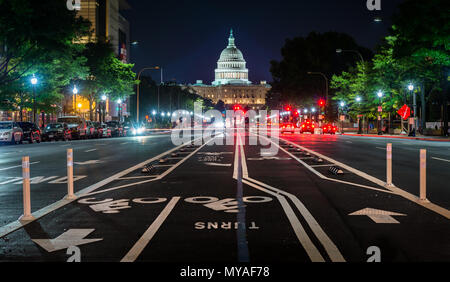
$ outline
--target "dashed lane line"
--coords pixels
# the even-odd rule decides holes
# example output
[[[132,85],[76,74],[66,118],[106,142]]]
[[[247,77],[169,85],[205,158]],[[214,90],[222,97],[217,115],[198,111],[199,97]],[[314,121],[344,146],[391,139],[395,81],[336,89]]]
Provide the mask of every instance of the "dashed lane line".
[[[86,153],[96,151],[99,149],[91,149],[89,150],[83,151]]]
[[[22,165],[16,165],[18,166],[14,166],[5,168],[1,168],[0,171],[3,171],[11,169],[16,168],[22,167]],[[36,164],[41,162],[39,161],[35,162],[30,163],[30,165]]]

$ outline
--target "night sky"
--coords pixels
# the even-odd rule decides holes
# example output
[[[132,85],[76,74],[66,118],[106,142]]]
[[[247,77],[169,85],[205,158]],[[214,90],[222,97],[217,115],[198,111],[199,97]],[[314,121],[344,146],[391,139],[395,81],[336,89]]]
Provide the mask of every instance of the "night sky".
[[[270,60],[281,60],[280,50],[286,38],[305,36],[312,31],[322,32],[331,31],[345,32],[354,37],[358,44],[373,49],[380,43],[380,38],[386,35],[390,24],[390,19],[396,6],[404,0],[382,0],[382,11],[367,11],[366,0],[280,0],[273,1],[263,0],[237,0],[233,1],[203,0],[128,0],[133,9],[121,12],[131,23],[131,40],[137,40],[140,44],[131,47],[131,59],[135,66],[136,73],[142,67],[158,65],[164,67],[164,81],[175,80],[179,83],[194,83],[198,79],[210,84],[214,79],[214,70],[221,51],[226,47],[230,28],[233,28],[237,47],[243,52],[249,71],[249,79],[256,84],[261,80],[271,81]],[[159,72],[151,71],[147,73],[159,82]],[[372,20],[376,16],[382,16],[383,22],[377,23]]]

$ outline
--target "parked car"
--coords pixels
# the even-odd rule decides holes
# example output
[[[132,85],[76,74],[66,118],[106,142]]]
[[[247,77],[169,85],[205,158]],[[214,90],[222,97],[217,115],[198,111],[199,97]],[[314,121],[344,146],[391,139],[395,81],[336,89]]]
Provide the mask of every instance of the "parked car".
[[[117,121],[110,121],[106,123],[109,128],[111,129],[111,133],[113,137],[120,137],[124,136],[123,127],[121,123]]]
[[[24,141],[28,141],[29,143],[33,143],[35,142],[40,143],[42,139],[41,138],[41,131],[39,127],[34,123],[28,122],[17,122],[18,126],[22,129],[23,133],[23,139]]]
[[[2,121],[4,122],[0,122],[0,142],[4,143],[7,142],[11,144],[21,144],[23,140],[23,132],[22,130],[16,122],[8,121]]]
[[[106,138],[112,137],[111,128],[109,128],[107,124],[103,123],[97,123],[99,124],[98,131],[101,132],[101,136],[99,137]]]
[[[76,116],[64,116],[66,117],[62,117],[58,118],[57,122],[60,123],[66,123],[68,127],[71,131],[71,135],[73,139],[85,139],[87,135],[87,127],[86,122],[83,118]]]
[[[97,138],[98,138],[98,132],[97,128],[94,124],[94,122],[90,121],[86,121],[87,131],[86,135],[88,139]]]
[[[66,123],[51,123],[46,126],[42,134],[42,140],[46,141],[50,141],[55,140],[55,141],[62,140],[67,141],[72,139],[71,130]]]

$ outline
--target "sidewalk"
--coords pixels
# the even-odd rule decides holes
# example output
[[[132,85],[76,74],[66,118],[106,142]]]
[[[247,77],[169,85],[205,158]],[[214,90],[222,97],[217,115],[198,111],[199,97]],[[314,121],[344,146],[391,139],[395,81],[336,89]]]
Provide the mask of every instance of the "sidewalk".
[[[421,135],[414,137],[409,136],[405,135],[391,135],[385,134],[381,135],[373,134],[366,134],[348,133],[344,133],[340,135],[353,136],[368,137],[389,138],[407,139],[414,140],[430,141],[443,142],[450,142],[450,137],[434,136],[423,136]]]

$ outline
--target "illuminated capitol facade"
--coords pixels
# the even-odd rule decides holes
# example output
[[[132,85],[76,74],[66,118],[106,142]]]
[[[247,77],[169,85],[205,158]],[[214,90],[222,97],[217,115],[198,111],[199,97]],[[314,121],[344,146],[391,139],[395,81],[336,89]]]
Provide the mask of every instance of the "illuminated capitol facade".
[[[270,90],[271,86],[267,84],[263,81],[256,85],[252,84],[248,77],[248,70],[242,52],[235,46],[235,39],[231,29],[228,46],[223,50],[217,63],[217,67],[215,70],[215,79],[210,86],[202,83],[201,79],[191,86],[197,94],[209,99],[216,103],[221,100],[227,105],[233,105],[237,104],[255,109],[259,109],[266,104],[266,93]]]

